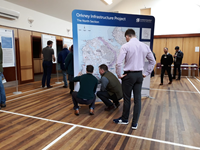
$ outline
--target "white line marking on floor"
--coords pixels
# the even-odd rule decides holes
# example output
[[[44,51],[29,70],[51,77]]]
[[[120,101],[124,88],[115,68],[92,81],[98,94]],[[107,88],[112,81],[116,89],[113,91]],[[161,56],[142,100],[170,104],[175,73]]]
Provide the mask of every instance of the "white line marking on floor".
[[[55,87],[45,90],[44,90],[34,93],[23,96],[16,98],[6,101],[6,103],[9,102],[20,99],[26,97],[40,93],[41,93],[55,89],[60,87],[62,86],[56,86],[58,87],[53,88]]]
[[[200,92],[196,87],[191,81],[188,77],[186,77],[188,80],[196,90],[200,95]]]
[[[35,89],[29,91],[23,92],[20,94],[19,95],[27,93],[38,90],[42,89],[42,87]],[[6,98],[17,96],[18,95],[9,95],[11,96],[6,96]],[[59,84],[53,84],[52,86],[57,85]],[[60,84],[62,83],[58,83]]]
[[[56,143],[57,142],[66,135],[74,129],[76,128],[76,125],[75,125],[69,129],[64,133],[52,142],[44,148],[41,150],[46,150]]]
[[[200,82],[200,80],[198,78],[194,77],[196,79]]]
[[[9,113],[7,114],[12,114],[20,116],[32,118],[36,119],[43,120],[47,121],[52,122],[63,124],[74,126],[87,129],[98,131],[114,134],[124,136],[140,139],[145,140],[161,143],[166,144],[182,147],[187,148],[193,149],[197,149],[199,150],[200,148],[200,147],[198,147],[187,145],[176,143],[160,140],[149,138],[138,136],[128,134],[112,131],[101,129],[90,127],[85,126],[81,125],[74,124],[60,121],[53,120],[39,117],[32,116],[18,113],[16,113],[8,111],[0,110],[0,112]]]
[[[156,89],[150,88],[150,90],[154,90],[165,91],[177,92],[190,93],[199,93],[197,92],[189,91],[185,91],[175,90],[161,89]]]

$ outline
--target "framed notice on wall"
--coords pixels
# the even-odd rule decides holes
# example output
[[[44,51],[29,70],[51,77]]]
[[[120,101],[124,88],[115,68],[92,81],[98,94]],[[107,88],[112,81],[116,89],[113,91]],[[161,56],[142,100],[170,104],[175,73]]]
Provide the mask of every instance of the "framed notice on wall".
[[[73,39],[63,38],[63,44],[67,44],[68,50],[69,48],[69,46],[70,48],[72,44],[73,46]]]
[[[0,28],[0,41],[3,52],[3,67],[15,67],[15,51],[14,36],[14,32],[13,30]]]
[[[42,34],[42,48],[45,48],[47,45],[47,43],[49,40],[53,42],[53,46],[52,47],[54,51],[54,56],[56,57],[56,61],[52,63],[57,63],[57,50],[56,41],[56,37],[54,36]]]

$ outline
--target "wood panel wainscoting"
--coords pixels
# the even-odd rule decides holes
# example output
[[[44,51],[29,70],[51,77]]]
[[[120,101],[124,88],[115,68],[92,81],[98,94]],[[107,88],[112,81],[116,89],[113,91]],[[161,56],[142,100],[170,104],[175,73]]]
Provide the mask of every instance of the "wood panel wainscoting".
[[[182,63],[186,63],[190,65],[193,63],[196,63],[199,67],[200,63],[200,52],[195,52],[195,47],[200,47],[200,34],[181,34],[179,35],[168,35],[154,36],[154,43],[153,50],[156,55],[157,60],[155,61],[158,63],[160,63],[161,56],[164,54],[163,49],[165,47],[169,48],[168,49],[170,54],[174,55],[175,53],[175,47],[179,45],[180,49],[184,54],[183,60]]]
[[[32,47],[31,38],[31,31],[19,30],[18,31],[19,39],[20,39],[19,43],[20,49],[20,56],[21,72],[21,82],[25,83],[26,82],[30,82],[34,81],[33,72],[33,62],[32,57],[33,59],[32,52],[31,45]]]

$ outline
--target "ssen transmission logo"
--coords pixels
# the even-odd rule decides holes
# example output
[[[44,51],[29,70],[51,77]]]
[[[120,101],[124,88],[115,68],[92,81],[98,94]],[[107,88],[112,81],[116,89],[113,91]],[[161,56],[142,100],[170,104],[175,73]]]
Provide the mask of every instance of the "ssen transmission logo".
[[[147,23],[152,23],[152,20],[150,19],[143,19],[137,18],[136,21],[138,24],[139,22],[142,23],[140,22]]]

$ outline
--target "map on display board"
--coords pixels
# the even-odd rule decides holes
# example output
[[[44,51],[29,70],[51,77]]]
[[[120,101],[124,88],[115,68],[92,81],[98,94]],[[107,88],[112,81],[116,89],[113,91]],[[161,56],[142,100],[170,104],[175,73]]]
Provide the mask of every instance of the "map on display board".
[[[14,67],[15,65],[15,52],[14,37],[14,31],[9,29],[4,29],[0,28],[0,41],[3,52],[3,67]]]
[[[63,44],[67,44],[68,50],[70,46],[71,47],[73,44],[73,39],[63,38]]]
[[[152,51],[153,44],[154,28],[154,24],[155,20],[153,16],[147,16],[133,15],[114,13],[101,12],[78,10],[74,10],[72,14],[73,32],[74,54],[74,76],[78,75],[79,72],[86,73],[86,65],[94,65],[94,71],[93,75],[98,78],[100,77],[99,70],[99,65],[103,64],[107,65],[110,71],[116,75],[116,64],[119,53],[122,45],[126,43],[125,34],[126,29],[133,29],[136,34],[136,38],[150,47]],[[150,88],[150,77],[146,77],[143,83],[143,87]],[[149,93],[149,91],[143,91],[147,96]],[[75,90],[78,90],[78,87],[75,86]],[[148,66],[148,61],[144,64]],[[148,67],[144,66],[144,70]]]
[[[47,43],[49,40],[53,42],[53,46],[52,47],[54,51],[54,56],[56,57],[55,62],[52,63],[57,63],[57,51],[56,38],[55,36],[48,35],[42,34],[42,48],[43,48],[47,47]]]

